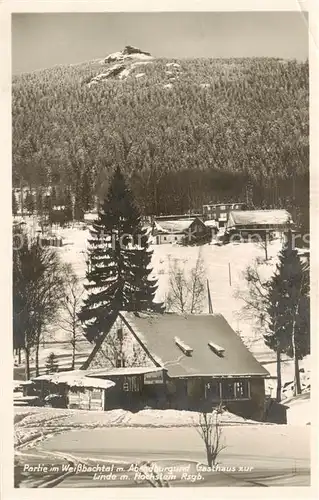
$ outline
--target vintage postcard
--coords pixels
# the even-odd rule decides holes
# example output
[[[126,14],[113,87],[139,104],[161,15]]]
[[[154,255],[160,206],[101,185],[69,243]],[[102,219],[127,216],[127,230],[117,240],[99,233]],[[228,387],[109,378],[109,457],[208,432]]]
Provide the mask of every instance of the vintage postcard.
[[[154,488],[183,488],[187,495],[223,496],[220,489],[237,496],[248,488],[270,487],[269,498],[277,488],[307,497],[314,486],[311,468],[313,405],[311,366],[315,357],[310,306],[313,276],[310,272],[310,245],[314,242],[310,226],[310,193],[315,206],[315,176],[310,183],[310,145],[309,118],[312,63],[318,55],[314,20],[305,2],[285,2],[285,8],[215,8],[193,3],[192,8],[117,9],[101,2],[96,10],[89,3],[17,3],[10,13],[11,49],[10,100],[12,158],[9,225],[11,251],[10,273],[11,329],[7,379],[13,376],[10,392],[14,433],[12,460],[6,457],[6,482],[12,477],[12,491],[3,498],[24,498],[36,488],[67,489],[69,495],[90,487],[93,497],[105,488],[107,497],[152,497]]]

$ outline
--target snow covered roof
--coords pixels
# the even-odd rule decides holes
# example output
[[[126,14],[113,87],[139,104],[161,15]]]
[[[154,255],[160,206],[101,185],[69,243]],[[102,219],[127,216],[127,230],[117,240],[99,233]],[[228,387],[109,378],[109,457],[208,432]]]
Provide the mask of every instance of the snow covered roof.
[[[84,221],[93,221],[97,220],[98,216],[98,212],[86,212],[84,215]]]
[[[189,356],[192,354],[193,350],[193,348],[183,342],[180,338],[176,337],[174,339],[176,345],[180,348],[183,353]]]
[[[54,384],[66,384],[71,387],[98,388],[104,389],[108,389],[114,386],[116,384],[112,381],[103,379],[93,378],[88,378],[86,372],[82,370],[74,370],[70,371],[54,373],[33,378],[33,380],[46,381],[52,382]]]
[[[25,386],[31,385],[34,383],[30,380],[23,381],[15,380],[14,381],[14,387],[16,388],[22,386],[20,387]]]
[[[119,313],[130,329],[146,348],[159,365],[166,369],[170,377],[190,376],[233,377],[269,376],[267,370],[257,361],[222,315],[194,315],[184,316],[172,313],[160,314],[126,313]],[[177,335],[180,342],[192,348],[191,356],[185,355],[175,341]],[[224,351],[222,357],[212,350],[211,345]]]
[[[155,219],[155,229],[157,232],[171,234],[181,234],[188,230],[192,224],[194,222],[195,218],[189,218],[191,219],[171,220],[164,220],[156,221]]]
[[[218,228],[219,226],[218,222],[215,220],[208,220],[204,222],[205,226],[210,227],[214,227]]]
[[[246,204],[243,202],[228,202],[216,203],[212,201],[203,205],[205,207],[211,206],[209,207],[219,207],[223,206],[228,207],[242,206]]]
[[[227,227],[229,228],[237,226],[246,226],[256,225],[260,226],[265,225],[285,225],[292,221],[291,216],[288,211],[284,210],[254,210],[250,211],[230,211],[229,218]]]

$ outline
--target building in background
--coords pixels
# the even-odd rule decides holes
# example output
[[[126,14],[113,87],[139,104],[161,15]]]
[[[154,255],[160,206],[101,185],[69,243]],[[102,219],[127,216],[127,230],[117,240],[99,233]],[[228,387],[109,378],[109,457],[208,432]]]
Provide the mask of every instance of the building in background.
[[[203,206],[203,216],[204,220],[213,220],[217,221],[220,228],[225,226],[228,220],[229,214],[231,211],[240,210],[245,210],[246,206],[245,203],[237,202],[239,203],[219,203],[217,204],[212,202]]]
[[[210,232],[201,219],[197,217],[193,218],[178,219],[162,218],[158,218],[154,219],[152,229],[152,235],[156,244],[177,243],[186,245],[198,242],[203,242],[210,237]]]
[[[291,215],[287,210],[245,210],[243,211],[231,211],[225,229],[225,235],[228,237],[237,237],[243,239],[248,239],[249,236],[257,235],[264,237],[267,233],[270,237],[272,234],[283,237],[286,232],[294,226]]]

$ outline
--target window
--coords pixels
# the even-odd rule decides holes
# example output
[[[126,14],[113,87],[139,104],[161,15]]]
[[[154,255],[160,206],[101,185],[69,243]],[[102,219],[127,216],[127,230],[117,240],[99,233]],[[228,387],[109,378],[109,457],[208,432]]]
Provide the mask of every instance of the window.
[[[212,400],[218,400],[220,397],[220,386],[219,382],[215,380],[211,380],[211,381],[205,383],[205,399]]]
[[[227,400],[238,399],[246,399],[250,397],[250,389],[248,380],[243,380],[231,381],[223,380],[221,383],[221,399]]]
[[[235,394],[236,398],[248,398],[249,396],[249,382],[246,380],[241,380],[243,381],[239,381],[235,382]]]
[[[234,399],[235,397],[235,386],[233,382],[223,381],[222,384],[222,393],[221,395],[222,399]]]
[[[140,380],[138,376],[129,376],[131,377],[126,377],[124,378],[123,387],[123,391],[128,392],[139,392],[141,387],[140,384]]]
[[[219,356],[223,356],[224,355],[225,349],[221,346],[213,342],[209,342],[208,345],[213,352]]]
[[[166,241],[166,236],[165,237],[164,235],[163,240]]]
[[[226,210],[226,206],[225,205],[221,205],[220,208],[220,210]]]
[[[192,352],[193,352],[193,348],[192,348],[186,344],[180,339],[177,337],[174,338],[176,344],[181,350],[185,355],[190,356],[191,356]]]
[[[227,213],[221,213],[219,219],[223,221],[226,221],[227,219]]]
[[[122,328],[118,328],[117,331],[117,337],[119,341],[123,341],[123,332]]]

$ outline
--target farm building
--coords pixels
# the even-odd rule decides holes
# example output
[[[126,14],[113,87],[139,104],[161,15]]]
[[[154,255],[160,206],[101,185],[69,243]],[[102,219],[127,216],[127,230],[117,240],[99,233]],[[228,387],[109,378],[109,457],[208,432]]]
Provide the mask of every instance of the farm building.
[[[219,230],[219,225],[217,221],[215,220],[206,220],[205,223],[205,225],[209,231],[212,239],[213,238],[214,238],[218,232]]]
[[[87,373],[79,370],[75,370],[41,375],[31,379],[32,386],[28,385],[27,394],[36,393],[40,401],[45,402],[50,401],[53,406],[66,407],[73,409],[98,410],[104,410],[105,395],[108,390],[116,384],[109,380],[90,378]]]
[[[205,220],[213,220],[217,221],[220,227],[225,227],[229,217],[231,211],[241,210],[245,210],[245,204],[240,202],[236,203],[232,202],[233,203],[219,203],[217,204],[212,202],[203,206],[203,216]]]
[[[151,217],[152,221],[154,220],[154,219],[158,221],[163,220],[187,220],[195,218],[202,218],[202,214],[197,211],[195,212],[189,211],[188,213],[184,214],[176,214],[162,215],[154,217]]]
[[[91,223],[92,223],[98,219],[98,213],[97,211],[91,212],[85,212],[84,215],[84,222]]]
[[[283,234],[289,230],[293,225],[292,218],[289,212],[285,210],[253,210],[251,211],[234,211],[230,212],[228,221],[226,225],[225,232],[228,236],[237,236],[242,238],[246,238],[253,235],[259,235],[263,236],[267,233],[278,233]]]
[[[180,219],[157,219],[153,220],[152,235],[155,239],[156,244],[177,243],[191,244],[197,241],[204,240],[209,234],[209,232],[201,219],[197,217],[192,218]]]
[[[26,382],[19,382],[24,388],[24,397],[19,399],[23,402],[34,400],[37,405],[41,402],[50,402],[52,406],[67,407],[71,409],[96,410],[102,411],[115,408],[123,408],[136,409],[152,399],[152,392],[151,387],[155,384],[162,384],[164,369],[156,367],[138,367],[124,367],[65,371],[37,376]],[[156,398],[160,394],[156,392]]]
[[[270,376],[244,345],[240,338],[221,315],[197,315],[183,316],[171,313],[162,314],[120,313],[116,319],[110,331],[103,335],[82,367],[87,373],[88,377],[97,377],[112,381],[116,384],[106,392],[104,408],[118,407],[136,409],[146,406],[191,410],[199,410],[217,405],[221,402],[232,412],[250,418],[263,419],[265,395],[264,379]],[[127,342],[128,349],[137,348],[141,351],[135,361],[139,360],[141,366],[113,368],[109,362],[109,349],[118,335]]]

